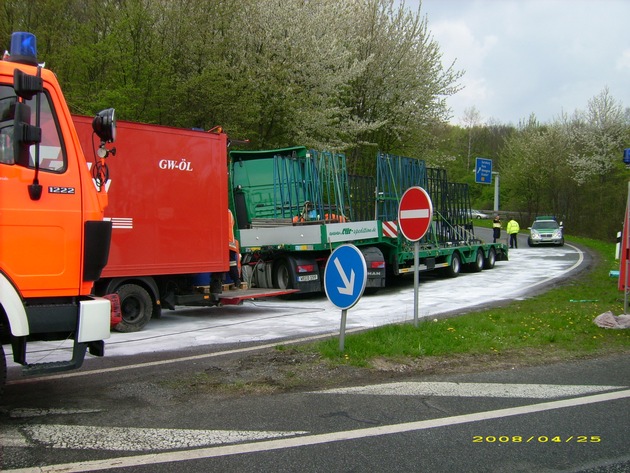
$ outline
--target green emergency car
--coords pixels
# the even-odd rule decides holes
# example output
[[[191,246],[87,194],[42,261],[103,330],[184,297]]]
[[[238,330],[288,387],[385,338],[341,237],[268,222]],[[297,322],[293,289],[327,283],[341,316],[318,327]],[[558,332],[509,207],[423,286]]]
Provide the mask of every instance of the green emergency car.
[[[554,216],[537,216],[531,227],[529,227],[530,235],[528,238],[528,245],[531,247],[541,245],[551,245],[564,246],[564,241],[562,222],[558,223]]]

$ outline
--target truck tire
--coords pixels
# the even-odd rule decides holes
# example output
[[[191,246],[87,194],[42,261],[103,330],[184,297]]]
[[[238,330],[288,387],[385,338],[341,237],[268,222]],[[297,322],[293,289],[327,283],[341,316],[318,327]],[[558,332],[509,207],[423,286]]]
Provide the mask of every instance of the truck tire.
[[[485,258],[484,265],[484,269],[493,269],[495,265],[496,261],[496,252],[494,248],[490,248],[488,252],[488,256]]]
[[[7,368],[5,355],[3,346],[4,345],[0,344],[0,396],[3,393],[6,382]]]
[[[295,278],[294,273],[294,269],[291,264],[291,260],[288,258],[283,258],[278,260],[275,264],[273,271],[273,284],[274,288],[279,289],[294,289],[294,282]]]
[[[153,304],[149,293],[141,286],[134,284],[126,284],[119,287],[116,291],[120,299],[120,303],[122,316],[122,321],[115,326],[114,330],[120,332],[127,333],[139,331],[148,323],[151,318],[153,309]]]
[[[461,270],[461,258],[457,252],[454,252],[451,259],[451,264],[446,268],[446,275],[452,278],[456,277],[460,274]]]
[[[480,272],[484,269],[485,263],[485,259],[482,248],[478,249],[476,253],[474,262],[470,263],[469,267],[471,272]]]

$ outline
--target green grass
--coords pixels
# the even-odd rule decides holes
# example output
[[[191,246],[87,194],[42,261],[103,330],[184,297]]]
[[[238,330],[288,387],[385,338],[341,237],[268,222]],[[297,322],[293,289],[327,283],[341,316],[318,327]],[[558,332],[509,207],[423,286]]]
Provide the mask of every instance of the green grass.
[[[498,308],[435,321],[422,321],[417,328],[412,324],[388,325],[357,334],[346,335],[344,351],[340,352],[338,337],[311,345],[307,349],[317,351],[325,358],[335,362],[357,366],[370,366],[372,360],[386,358],[397,360],[422,357],[442,357],[468,355],[500,355],[504,353],[540,351],[566,358],[630,351],[630,330],[602,329],[592,322],[597,315],[610,310],[617,315],[623,312],[623,293],[617,290],[617,279],[609,277],[609,270],[618,268],[618,263],[614,259],[614,245],[580,238],[572,238],[567,241],[589,247],[597,256],[593,269],[578,278],[533,298],[515,302]]]

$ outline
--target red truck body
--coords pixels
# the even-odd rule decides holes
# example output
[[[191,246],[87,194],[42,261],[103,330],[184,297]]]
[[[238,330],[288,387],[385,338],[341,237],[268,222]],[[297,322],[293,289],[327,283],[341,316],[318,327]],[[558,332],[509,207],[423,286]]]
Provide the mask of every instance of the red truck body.
[[[113,229],[109,260],[102,273],[102,278],[217,272],[225,271],[229,264],[228,250],[227,136],[223,133],[213,133],[118,121],[117,126],[116,159],[108,163],[113,177],[109,189],[109,204],[104,217],[111,219]],[[92,140],[91,117],[72,116],[86,154],[91,154]]]
[[[244,300],[291,293],[297,291],[228,286],[229,259],[228,172],[227,135],[222,132],[209,132],[118,121],[115,159],[108,163],[112,177],[108,190],[110,203],[104,217],[112,220],[112,235],[109,260],[94,288],[95,295],[117,294],[120,300],[122,320],[112,320],[112,326],[116,331],[129,332],[141,330],[151,318],[160,316],[162,307],[231,305],[238,304]],[[79,139],[86,155],[93,154],[92,120],[87,117],[73,116]]]

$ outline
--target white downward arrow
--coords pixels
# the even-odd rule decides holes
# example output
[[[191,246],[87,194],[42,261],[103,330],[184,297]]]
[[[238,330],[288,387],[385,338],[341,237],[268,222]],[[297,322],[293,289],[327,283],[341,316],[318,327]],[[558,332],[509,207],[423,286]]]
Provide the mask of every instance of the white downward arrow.
[[[347,276],[344,271],[338,258],[335,258],[334,261],[336,267],[341,277],[345,287],[338,287],[339,293],[342,294],[351,296],[353,293],[353,291],[355,276],[354,270],[351,270],[350,280],[348,280]]]

